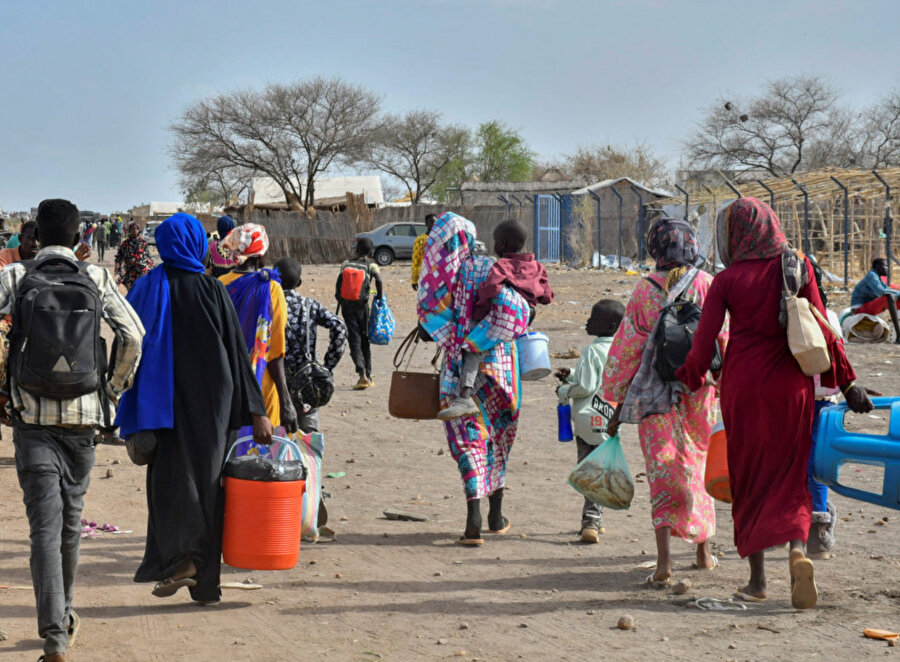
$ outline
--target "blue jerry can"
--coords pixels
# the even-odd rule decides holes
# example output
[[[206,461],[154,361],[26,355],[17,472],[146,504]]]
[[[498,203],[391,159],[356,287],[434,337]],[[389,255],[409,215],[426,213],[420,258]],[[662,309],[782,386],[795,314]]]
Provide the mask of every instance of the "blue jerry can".
[[[819,415],[814,462],[814,475],[817,480],[843,496],[900,510],[900,398],[881,397],[872,399],[877,410],[890,410],[889,430],[887,435],[869,434],[847,431],[844,426],[844,418],[849,409],[845,403],[825,408]],[[844,486],[839,483],[841,466],[848,462],[884,467],[884,477],[881,494]]]

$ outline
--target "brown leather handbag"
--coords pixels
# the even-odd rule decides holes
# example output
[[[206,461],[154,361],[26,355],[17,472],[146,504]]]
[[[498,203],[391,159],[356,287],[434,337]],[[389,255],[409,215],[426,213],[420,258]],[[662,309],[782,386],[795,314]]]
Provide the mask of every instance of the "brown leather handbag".
[[[440,375],[437,368],[440,351],[439,347],[431,363],[434,370],[430,372],[411,372],[408,368],[419,341],[417,327],[403,341],[396,352],[393,363],[395,368],[392,377],[389,395],[388,409],[391,416],[402,419],[435,420],[440,409]],[[401,368],[405,359],[406,369]]]

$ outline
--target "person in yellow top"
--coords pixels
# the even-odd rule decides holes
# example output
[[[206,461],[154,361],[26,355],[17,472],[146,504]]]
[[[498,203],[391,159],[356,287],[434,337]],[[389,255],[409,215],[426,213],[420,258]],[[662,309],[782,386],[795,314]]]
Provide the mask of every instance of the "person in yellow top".
[[[413,290],[417,290],[420,277],[420,272],[428,237],[433,226],[436,218],[434,214],[429,214],[425,216],[426,232],[418,236],[414,242],[411,267],[411,282]]]
[[[263,259],[270,245],[265,229],[261,225],[245,224],[234,229],[222,240],[220,248],[236,265],[233,271],[220,277],[233,302],[248,349],[251,365],[260,384],[266,406],[267,415],[275,427],[282,426],[290,433],[295,432],[298,426],[297,415],[289,394],[284,368],[287,305],[277,270],[263,268]]]

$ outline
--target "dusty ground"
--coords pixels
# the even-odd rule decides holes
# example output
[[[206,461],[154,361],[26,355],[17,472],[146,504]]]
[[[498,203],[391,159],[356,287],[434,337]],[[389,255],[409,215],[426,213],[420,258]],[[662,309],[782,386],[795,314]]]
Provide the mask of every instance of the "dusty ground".
[[[386,411],[392,347],[374,349],[376,387],[364,393],[349,390],[356,376],[347,357],[337,369],[338,393],[320,417],[326,437],[325,472],[347,472],[344,478],[326,480],[331,525],[337,532],[336,542],[303,546],[299,565],[291,571],[266,573],[224,568],[223,582],[251,578],[265,587],[257,592],[226,591],[218,608],[196,607],[184,593],[162,601],[131,579],[143,551],[146,516],[143,469],[130,465],[123,448],[100,447],[85,510],[86,518],[115,524],[134,533],[84,540],[75,602],[84,622],[79,642],[68,658],[77,662],[148,660],[476,660],[845,659],[896,654],[885,643],[862,638],[863,627],[900,628],[899,512],[836,497],[841,517],[835,559],[816,563],[821,605],[803,614],[790,608],[786,552],[770,553],[770,602],[739,612],[705,612],[685,605],[691,597],[728,597],[746,580],[747,566],[735,553],[729,507],[719,503],[715,548],[722,565],[714,572],[691,571],[692,549],[675,540],[676,575],[694,584],[685,597],[640,586],[648,570],[635,567],[655,557],[646,485],[641,478],[631,510],[606,513],[602,543],[588,547],[575,541],[582,499],[564,481],[575,462],[575,445],[556,442],[553,383],[548,379],[525,387],[520,433],[509,465],[507,511],[513,525],[508,535],[490,538],[481,549],[460,548],[452,542],[462,532],[465,510],[459,478],[439,423],[391,420]],[[0,646],[0,660],[35,660],[40,650],[29,577],[27,525],[12,460],[11,432],[4,428],[0,456],[0,627],[10,635]],[[627,297],[635,276],[561,271],[550,274],[559,302],[541,313],[535,327],[549,334],[554,353],[587,343],[582,327],[592,301],[605,296]],[[889,346],[851,346],[849,354],[864,382],[887,393],[897,393],[900,353]],[[413,298],[404,263],[384,270],[387,292],[403,333],[413,325]],[[330,304],[335,267],[307,268],[303,289]],[[624,427],[624,445],[633,475],[644,471],[634,426]],[[393,506],[429,516],[427,523],[386,521],[381,512]],[[615,622],[624,613],[635,617],[636,632],[618,631]],[[880,419],[865,419],[866,426],[886,423]]]

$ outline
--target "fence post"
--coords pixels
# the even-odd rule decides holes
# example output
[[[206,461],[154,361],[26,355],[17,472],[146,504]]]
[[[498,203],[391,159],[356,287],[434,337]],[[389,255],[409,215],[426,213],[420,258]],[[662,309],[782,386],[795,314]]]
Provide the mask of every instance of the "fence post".
[[[609,187],[618,199],[618,267],[621,271],[622,265],[622,248],[623,212],[623,198],[615,188],[615,184]]]
[[[598,264],[598,268],[600,268],[600,262],[602,254],[602,226],[601,203],[601,199],[593,190],[588,189],[588,192],[596,202],[597,208],[597,242]]]
[[[683,218],[686,222],[689,217],[689,195],[687,191],[677,184],[674,186],[684,195],[685,199],[685,209]]]
[[[803,249],[806,255],[810,255],[811,251],[809,233],[809,199],[808,192],[805,186],[800,184],[794,178],[790,179],[797,189],[800,190],[804,198],[804,224]]]
[[[765,189],[769,193],[770,203],[770,207],[774,210],[775,203],[774,202],[774,193],[770,187],[761,180],[757,179],[757,183]]]
[[[498,195],[496,198],[505,204],[505,214],[508,218],[509,214],[510,204],[508,194],[504,194],[503,196]]]
[[[533,250],[538,261],[541,261],[540,228],[540,196],[536,195],[532,198],[533,216]]]
[[[639,261],[642,263],[644,259],[644,211],[642,194],[639,189],[632,184],[629,188],[638,196],[638,226],[637,237]]]
[[[893,223],[891,202],[892,203],[891,187],[876,170],[872,170],[873,174],[885,188],[885,215],[884,228],[885,238],[886,258],[888,273],[888,285],[891,281],[891,272],[893,259],[891,242],[892,238],[892,227]]]
[[[844,240],[842,245],[844,266],[844,288],[848,290],[848,275],[849,253],[849,214],[848,191],[847,187],[843,184],[835,177],[829,177],[842,189],[844,198],[843,205],[843,230]]]

